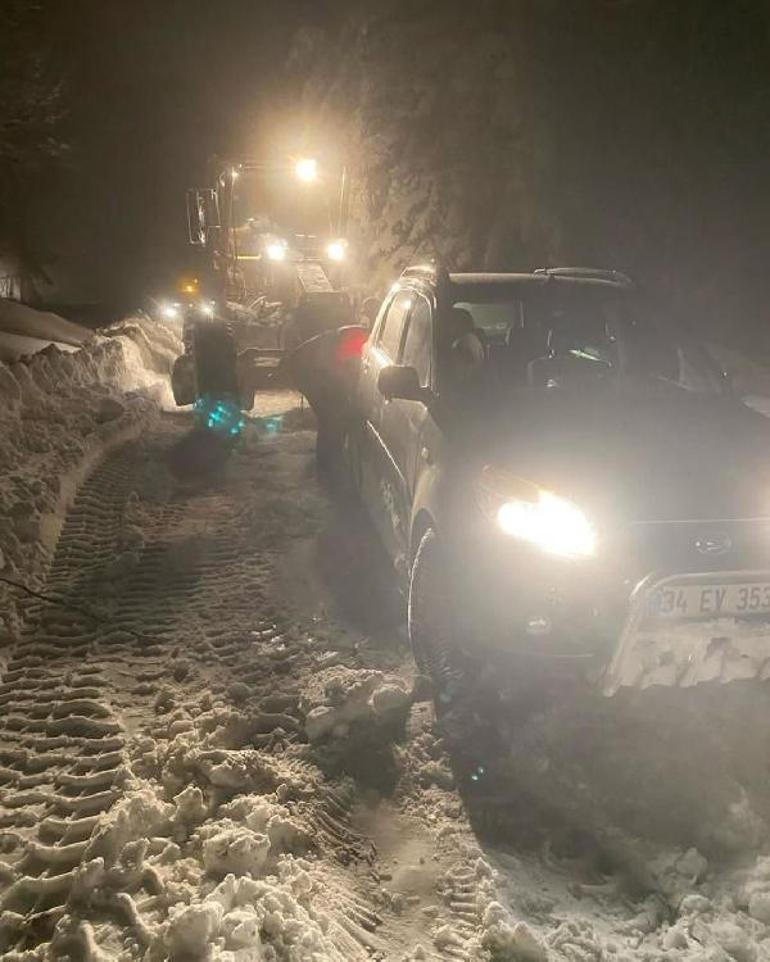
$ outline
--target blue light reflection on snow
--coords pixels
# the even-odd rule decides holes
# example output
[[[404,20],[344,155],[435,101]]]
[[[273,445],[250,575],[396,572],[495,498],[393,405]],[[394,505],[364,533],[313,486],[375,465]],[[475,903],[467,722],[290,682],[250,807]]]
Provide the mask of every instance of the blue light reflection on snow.
[[[196,400],[193,406],[194,414],[197,422],[214,433],[224,437],[235,438],[240,435],[245,425],[239,405],[231,400],[204,395]]]

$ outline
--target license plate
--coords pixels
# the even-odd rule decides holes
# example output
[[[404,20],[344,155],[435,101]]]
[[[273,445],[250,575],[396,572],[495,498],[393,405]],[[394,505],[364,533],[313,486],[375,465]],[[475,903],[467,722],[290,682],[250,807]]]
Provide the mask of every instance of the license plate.
[[[650,617],[665,618],[702,618],[770,613],[770,583],[735,583],[725,584],[670,586],[653,591],[648,598],[647,612]]]

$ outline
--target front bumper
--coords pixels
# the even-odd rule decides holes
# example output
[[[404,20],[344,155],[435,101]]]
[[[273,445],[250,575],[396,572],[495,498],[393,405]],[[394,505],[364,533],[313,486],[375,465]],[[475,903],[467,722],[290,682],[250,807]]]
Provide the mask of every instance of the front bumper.
[[[623,687],[689,686],[708,681],[730,681],[747,678],[770,678],[770,610],[745,616],[673,618],[664,619],[650,614],[649,597],[668,586],[746,584],[770,585],[770,564],[763,568],[655,573],[642,573],[616,559],[567,563],[516,546],[487,544],[479,552],[466,550],[455,572],[455,597],[460,600],[457,616],[463,647],[498,665],[513,662],[519,667],[551,662],[555,671],[576,670],[597,682],[604,694],[611,695]]]
[[[602,687],[605,694],[612,695],[621,687],[647,688],[652,686],[689,687],[704,682],[726,682],[756,678],[763,680],[770,678],[770,612],[714,617],[693,617],[670,620],[650,616],[648,602],[650,596],[667,588],[716,585],[770,584],[770,570],[693,572],[658,578],[651,574],[637,585],[629,600],[628,613],[612,656],[603,674]]]

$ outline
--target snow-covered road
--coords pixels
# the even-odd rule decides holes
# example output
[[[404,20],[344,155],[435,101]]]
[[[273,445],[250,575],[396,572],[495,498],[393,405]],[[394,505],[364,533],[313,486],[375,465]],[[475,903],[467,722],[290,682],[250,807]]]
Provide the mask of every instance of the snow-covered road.
[[[64,522],[43,590],[60,604],[28,599],[0,687],[0,952],[3,960],[219,960],[223,962],[457,959],[474,960],[697,960],[749,962],[770,958],[770,861],[759,854],[761,832],[740,841],[730,863],[711,864],[689,844],[636,845],[611,822],[631,797],[667,799],[661,786],[649,786],[655,763],[637,768],[644,785],[616,779],[617,799],[612,797],[610,771],[623,747],[603,765],[590,759],[609,717],[598,713],[547,719],[518,737],[528,789],[491,800],[469,791],[426,702],[413,699],[412,670],[388,577],[370,535],[350,504],[335,505],[315,483],[310,415],[288,394],[254,412],[241,447],[207,476],[190,472],[198,453],[187,414],[162,415],[139,438],[108,452],[82,486]],[[606,805],[586,820],[581,792],[591,780],[606,792]],[[590,739],[554,737],[548,726],[590,734]],[[751,812],[737,812],[734,825],[752,828]]]
[[[358,825],[357,807],[367,792],[343,774],[350,751],[365,751],[395,769],[392,746],[409,707],[409,682],[401,673],[401,651],[372,649],[351,630],[335,646],[327,617],[283,599],[282,555],[316,534],[328,511],[312,477],[312,434],[302,430],[262,437],[258,423],[224,472],[207,482],[185,483],[168,470],[190,425],[170,416],[152,434],[109,455],[84,485],[62,531],[45,590],[62,604],[29,603],[22,637],[12,650],[0,695],[3,853],[2,944],[6,958],[147,958],[351,959],[404,957],[440,920],[455,957],[474,927],[475,890],[453,907],[437,899],[435,847],[419,839],[429,890],[434,893],[434,911],[422,915],[406,893],[388,891],[372,840]],[[463,862],[454,883],[475,871]]]

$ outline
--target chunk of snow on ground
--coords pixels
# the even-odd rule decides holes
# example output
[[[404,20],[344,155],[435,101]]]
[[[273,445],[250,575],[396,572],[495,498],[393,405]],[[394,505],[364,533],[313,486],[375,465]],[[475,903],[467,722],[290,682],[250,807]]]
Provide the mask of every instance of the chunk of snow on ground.
[[[229,958],[241,962],[258,962],[343,962],[344,958],[329,935],[329,920],[311,906],[315,884],[303,862],[287,859],[282,862],[276,875],[261,880],[229,874],[205,899],[173,911],[157,949],[164,948],[173,962],[191,959]]]
[[[239,876],[248,875],[259,877],[263,872],[270,850],[270,841],[266,834],[257,833],[246,827],[232,825],[228,827],[217,825],[206,838],[207,832],[201,831],[203,838],[203,862],[207,871],[220,875],[231,873]]]
[[[316,741],[330,734],[345,734],[349,725],[358,722],[375,722],[406,712],[411,696],[407,683],[400,677],[387,675],[379,671],[364,669],[354,669],[342,666],[332,666],[319,672],[311,678],[304,692],[301,704],[306,713],[305,726],[308,737],[311,741]]]

